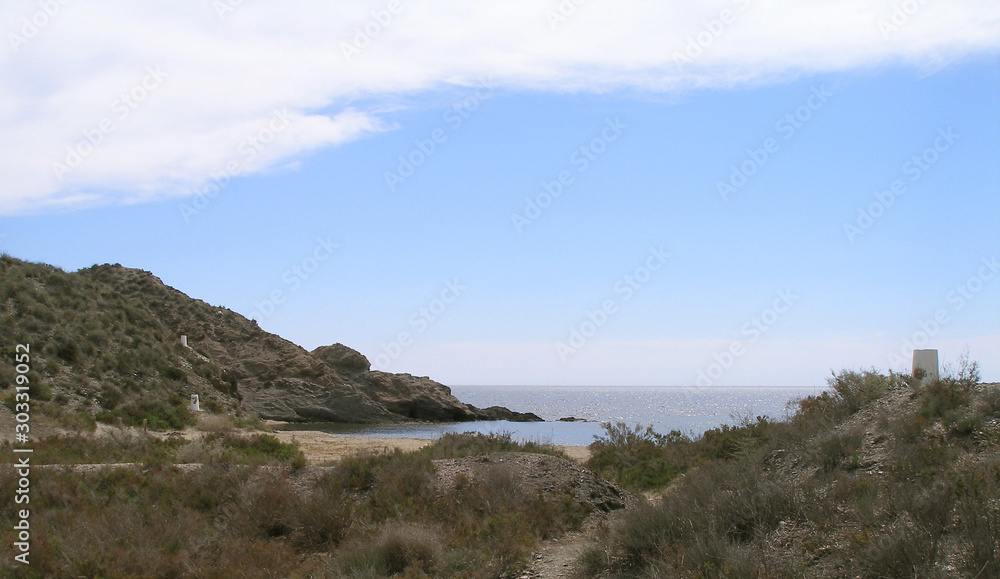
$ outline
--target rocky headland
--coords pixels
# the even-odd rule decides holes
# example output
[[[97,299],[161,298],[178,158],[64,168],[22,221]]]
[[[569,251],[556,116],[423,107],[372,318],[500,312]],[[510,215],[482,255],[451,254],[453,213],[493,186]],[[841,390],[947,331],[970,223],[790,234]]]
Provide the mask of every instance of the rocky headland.
[[[37,400],[55,400],[61,413],[94,417],[100,421],[157,427],[179,427],[192,393],[200,397],[202,409],[215,413],[234,413],[277,421],[375,423],[409,421],[542,420],[537,416],[497,407],[480,409],[457,400],[448,387],[426,377],[373,371],[366,356],[340,343],[309,350],[261,329],[255,321],[228,309],[194,299],[169,286],[149,272],[106,264],[68,273],[49,265],[25,262],[5,255],[0,260],[0,325],[12,349],[15,343],[31,344]]]

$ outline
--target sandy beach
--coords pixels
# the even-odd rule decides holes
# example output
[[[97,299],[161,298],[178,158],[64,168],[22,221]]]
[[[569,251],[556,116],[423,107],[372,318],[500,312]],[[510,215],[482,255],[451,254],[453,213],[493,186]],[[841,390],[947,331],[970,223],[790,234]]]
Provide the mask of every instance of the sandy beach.
[[[339,435],[316,431],[301,431],[275,430],[273,434],[283,442],[297,442],[309,463],[316,464],[331,462],[361,452],[383,452],[398,449],[406,452],[418,450],[434,441],[428,439],[365,437]],[[589,458],[589,448],[581,446],[559,446],[574,462],[583,463]]]
[[[433,441],[424,439],[360,437],[337,435],[316,431],[297,431],[277,430],[272,433],[283,442],[297,442],[309,463],[319,464],[338,460],[346,456],[364,452],[373,453],[390,451],[397,449],[407,452],[418,450]]]

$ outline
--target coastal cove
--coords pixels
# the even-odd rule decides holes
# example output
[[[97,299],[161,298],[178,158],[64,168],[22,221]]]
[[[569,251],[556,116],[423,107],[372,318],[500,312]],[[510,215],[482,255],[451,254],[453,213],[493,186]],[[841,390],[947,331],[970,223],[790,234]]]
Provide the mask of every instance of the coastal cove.
[[[482,408],[497,405],[536,414],[546,422],[479,421],[434,423],[415,422],[374,425],[331,423],[286,424],[276,428],[282,430],[299,430],[320,431],[343,436],[394,438],[435,439],[448,432],[509,433],[517,440],[542,442],[564,446],[586,446],[603,433],[602,422],[624,422],[629,425],[651,425],[657,432],[666,433],[674,429],[690,435],[699,435],[706,430],[725,424],[735,425],[743,417],[767,416],[778,420],[794,410],[794,401],[822,392],[823,388],[814,386],[788,387],[723,387],[701,388],[667,387],[539,386],[452,386],[452,394],[463,402]],[[574,422],[558,421],[569,416],[579,420]]]

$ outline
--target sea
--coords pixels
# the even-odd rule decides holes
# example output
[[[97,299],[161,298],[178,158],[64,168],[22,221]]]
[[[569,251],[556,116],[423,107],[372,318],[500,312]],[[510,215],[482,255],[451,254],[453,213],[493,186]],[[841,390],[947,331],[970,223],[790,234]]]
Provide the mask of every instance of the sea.
[[[290,428],[324,431],[347,436],[392,437],[435,439],[448,432],[508,433],[516,440],[570,446],[586,446],[605,433],[603,424],[621,422],[631,426],[651,426],[656,432],[665,433],[675,430],[694,437],[709,429],[726,424],[733,425],[758,416],[781,419],[793,414],[798,400],[821,393],[826,387],[815,386],[785,387],[603,387],[591,386],[451,386],[452,393],[461,401],[478,407],[501,406],[520,412],[533,412],[546,422],[481,421],[453,423],[407,423],[377,426],[333,424],[296,425]],[[563,418],[573,418],[578,421],[558,421]]]

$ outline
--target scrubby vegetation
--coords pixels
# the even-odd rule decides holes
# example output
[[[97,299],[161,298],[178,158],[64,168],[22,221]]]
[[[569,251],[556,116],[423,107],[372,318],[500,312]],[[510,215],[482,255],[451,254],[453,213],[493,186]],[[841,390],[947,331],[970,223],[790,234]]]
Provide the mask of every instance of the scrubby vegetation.
[[[5,566],[0,571],[14,577],[82,576],[517,577],[540,541],[580,527],[591,511],[575,499],[571,488],[539,490],[524,484],[524,473],[488,457],[519,453],[561,454],[547,444],[514,442],[509,435],[448,434],[419,451],[352,456],[330,467],[307,467],[298,449],[264,433],[249,435],[236,431],[231,421],[208,417],[199,426],[205,434],[195,441],[126,429],[110,436],[53,437],[35,444],[35,464],[128,463],[120,467],[90,468],[49,467],[32,470],[33,565],[29,568]],[[783,422],[762,418],[708,431],[698,438],[612,424],[594,445],[589,467],[652,498],[597,528],[596,536],[579,560],[581,577],[995,577],[1000,568],[1000,386],[980,383],[976,365],[965,361],[955,375],[932,381],[872,371],[844,371],[831,378],[829,391],[801,401],[795,414]],[[439,459],[473,457],[474,475],[458,474],[442,485]],[[0,494],[12,495],[17,480],[11,468],[0,469]],[[13,510],[2,510],[0,529],[11,529]],[[0,530],[0,541],[11,543],[11,530]]]
[[[696,440],[673,433],[664,437],[648,429],[609,425],[605,436],[594,443],[591,467],[637,489],[671,485],[645,507],[631,511],[620,522],[605,529],[598,542],[582,558],[586,576],[623,577],[1000,577],[1000,386],[980,384],[977,365],[964,358],[955,375],[923,383],[914,377],[868,371],[844,371],[831,378],[829,392],[802,400],[795,415],[783,422],[760,419],[734,427],[715,429]]]
[[[460,458],[469,456],[482,455],[498,452],[519,452],[545,454],[549,454],[566,458],[565,454],[551,445],[532,441],[525,442],[514,440],[510,432],[485,434],[457,433],[446,433],[429,445],[420,451],[436,459],[441,458]]]
[[[471,456],[499,449],[509,452],[542,450],[554,454],[552,448],[514,442],[509,435],[449,435],[416,453],[398,452],[353,456],[332,467],[303,467],[298,449],[266,434],[245,437],[233,432],[211,433],[195,443],[132,431],[109,437],[56,437],[35,444],[37,464],[134,463],[121,467],[75,469],[60,467],[36,468],[32,473],[32,566],[12,566],[9,557],[0,563],[0,573],[13,577],[87,576],[324,577],[500,577],[522,567],[538,540],[578,526],[588,513],[577,504],[530,491],[510,470],[489,468],[482,476],[462,477],[446,489],[436,486],[434,458]],[[0,494],[12,497],[18,480],[11,468],[0,469]],[[0,510],[0,541],[11,545],[12,509]],[[197,461],[205,466],[181,469],[172,464]]]
[[[212,338],[213,345],[272,339],[231,312],[179,296],[147,273],[106,265],[68,274],[50,266],[27,263],[0,255],[0,329],[8,340],[0,356],[11,360],[15,343],[32,343],[31,394],[33,418],[81,433],[35,441],[31,475],[32,566],[14,566],[9,556],[0,561],[0,575],[15,577],[201,576],[206,577],[516,577],[540,541],[580,527],[590,511],[569,486],[537,490],[508,464],[477,457],[475,475],[457,474],[449,485],[441,486],[440,459],[511,453],[561,454],[547,444],[514,442],[509,435],[447,435],[418,452],[357,455],[328,467],[307,466],[299,449],[263,432],[248,435],[236,428],[263,424],[238,410],[249,378],[218,366],[206,353],[179,345],[178,329]],[[939,380],[873,371],[844,371],[831,377],[829,392],[800,401],[794,415],[781,422],[762,417],[710,430],[697,437],[613,423],[592,446],[588,468],[652,499],[610,523],[597,525],[596,539],[579,560],[582,577],[1000,577],[1000,386],[980,383],[977,365],[964,358],[956,372]],[[191,392],[202,396],[201,437],[191,441],[153,431],[181,429],[196,422],[186,407]],[[0,511],[0,543],[11,546],[14,509],[8,500]],[[18,480],[12,468],[0,466],[0,496],[12,497]],[[0,387],[12,383],[11,365],[0,363]],[[0,390],[0,404],[12,408],[13,392]],[[119,427],[98,436],[97,422]],[[309,377],[317,373],[305,365],[296,372]]]
[[[13,360],[15,344],[31,344],[31,397],[34,411],[53,418],[62,425],[74,429],[92,427],[94,421],[131,426],[145,426],[155,430],[179,429],[195,421],[186,408],[189,395],[198,393],[206,410],[216,413],[237,411],[240,397],[238,379],[193,348],[183,348],[179,340],[180,333],[206,334],[223,341],[247,338],[243,335],[218,335],[236,324],[220,325],[219,319],[234,319],[236,314],[187,297],[165,286],[149,273],[110,265],[99,265],[70,274],[49,265],[24,262],[4,254],[0,258],[0,332],[6,338],[0,349],[0,360]],[[14,381],[11,364],[0,364],[0,388],[6,388]],[[0,402],[9,403],[13,395],[0,391]]]
[[[160,438],[137,431],[111,431],[102,437],[76,435],[52,436],[32,443],[32,461],[38,465],[120,464],[125,463],[154,467],[183,463],[265,466],[283,465],[297,467],[304,465],[304,457],[296,444],[280,442],[274,435],[263,433],[242,435],[233,432],[210,434],[196,440],[189,441],[176,436]],[[11,442],[0,442],[0,450],[11,454]]]

